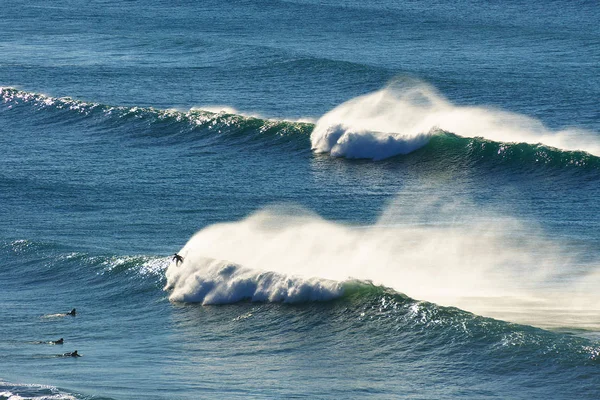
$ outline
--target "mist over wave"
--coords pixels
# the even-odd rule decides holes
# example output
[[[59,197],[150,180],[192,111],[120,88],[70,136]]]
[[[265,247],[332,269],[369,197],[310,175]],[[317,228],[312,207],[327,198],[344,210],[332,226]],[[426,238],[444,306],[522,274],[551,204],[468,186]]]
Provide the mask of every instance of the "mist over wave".
[[[518,143],[541,144],[569,151],[583,151],[600,156],[600,135],[575,128],[567,128],[555,131],[548,128],[539,120],[518,114],[486,107],[471,107],[454,105],[430,85],[420,82],[397,81],[378,91],[349,100],[322,116],[318,121],[311,135],[311,144],[314,151],[321,153],[328,153],[336,157],[382,159],[401,154],[407,154],[427,144],[432,136],[442,131],[468,138],[479,137],[501,143]]]
[[[501,217],[491,212],[479,212],[474,215],[469,200],[453,195],[443,199],[433,194],[428,198],[416,199],[402,192],[396,201],[387,208],[377,224],[370,226],[351,226],[325,220],[314,214],[277,207],[264,209],[241,221],[211,225],[195,234],[180,252],[187,260],[180,266],[170,265],[166,274],[172,300],[211,303],[230,302],[242,299],[288,301],[335,298],[344,287],[335,284],[350,280],[371,281],[376,285],[384,285],[414,298],[458,307],[484,315],[541,326],[557,325],[587,327],[594,326],[595,322],[589,320],[589,313],[597,313],[600,308],[600,297],[594,288],[599,282],[598,264],[584,266],[586,271],[575,275],[572,270],[578,256],[568,253],[558,241],[550,239],[540,230],[515,218]]]

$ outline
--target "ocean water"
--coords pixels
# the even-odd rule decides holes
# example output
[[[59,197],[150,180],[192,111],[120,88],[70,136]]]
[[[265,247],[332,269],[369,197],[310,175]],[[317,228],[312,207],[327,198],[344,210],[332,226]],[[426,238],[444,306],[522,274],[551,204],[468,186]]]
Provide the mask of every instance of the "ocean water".
[[[373,1],[80,1],[16,0],[0,8],[0,399],[396,398],[429,399],[595,399],[600,397],[600,9],[597,1]],[[180,265],[171,260],[175,251],[185,258]],[[77,350],[81,357],[63,356]]]

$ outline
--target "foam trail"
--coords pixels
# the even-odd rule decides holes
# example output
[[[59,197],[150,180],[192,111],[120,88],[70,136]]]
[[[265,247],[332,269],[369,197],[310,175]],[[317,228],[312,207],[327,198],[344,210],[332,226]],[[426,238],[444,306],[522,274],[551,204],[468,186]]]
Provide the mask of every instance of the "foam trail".
[[[583,290],[576,280],[559,276],[574,263],[561,248],[560,244],[545,238],[542,232],[515,219],[498,217],[490,213],[474,216],[468,201],[450,195],[454,200],[433,201],[426,202],[400,195],[400,200],[387,209],[378,225],[355,227],[324,220],[316,215],[292,213],[278,209],[266,209],[238,222],[212,225],[195,234],[180,252],[187,260],[179,267],[172,265],[167,270],[167,289],[172,290],[170,298],[175,301],[197,301],[205,303],[219,303],[250,299],[264,301],[324,300],[341,295],[342,288],[334,283],[351,279],[368,280],[378,285],[384,285],[415,298],[458,307],[484,315],[541,326],[560,325],[593,327],[600,330],[597,318],[589,321],[589,313],[600,315],[600,297],[594,289],[593,274],[598,266],[588,266],[587,289]],[[469,216],[465,222],[444,224],[439,221],[452,221],[461,215]],[[306,294],[294,297],[294,288],[303,286]],[[560,310],[569,310],[569,318]],[[425,220],[438,222],[426,224]]]
[[[553,131],[544,126],[539,120],[514,113],[483,107],[469,107],[453,105],[431,86],[423,83],[415,83],[407,86],[394,83],[383,89],[351,100],[335,108],[319,119],[311,135],[311,144],[314,151],[321,153],[328,153],[336,157],[383,159],[396,155],[409,153],[427,144],[431,136],[443,130],[464,137],[482,137],[496,142],[540,144],[570,151],[581,150],[600,157],[600,136],[578,129],[568,129]]]

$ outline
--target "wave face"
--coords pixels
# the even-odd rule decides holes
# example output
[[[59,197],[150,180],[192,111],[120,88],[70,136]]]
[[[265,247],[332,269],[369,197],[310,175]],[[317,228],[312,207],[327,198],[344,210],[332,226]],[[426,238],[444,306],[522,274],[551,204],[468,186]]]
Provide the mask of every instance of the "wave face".
[[[545,127],[540,121],[518,114],[482,107],[455,106],[429,85],[422,83],[408,83],[404,82],[392,84],[382,90],[353,99],[335,108],[319,119],[311,135],[311,142],[313,151],[330,154],[336,157],[382,159],[401,154],[406,154],[426,145],[430,139],[441,131],[454,134],[464,138],[479,138],[504,144],[525,143],[532,145],[550,147],[566,151],[581,151],[600,156],[600,135],[576,129],[568,129],[553,131]]]
[[[149,107],[140,107],[112,106],[99,103],[82,101],[69,98],[57,98],[35,93],[0,87],[0,97],[7,111],[16,112],[25,112],[34,111],[34,116],[47,123],[72,124],[87,121],[94,126],[94,130],[110,131],[122,127],[132,139],[140,140],[145,139],[153,140],[156,145],[169,145],[190,143],[218,138],[226,142],[234,142],[240,145],[250,146],[263,144],[284,146],[291,143],[306,140],[313,126],[310,122],[265,119],[259,116],[238,114],[235,109],[226,106],[222,107],[209,106],[204,109],[193,108],[187,111],[169,110],[162,110]]]

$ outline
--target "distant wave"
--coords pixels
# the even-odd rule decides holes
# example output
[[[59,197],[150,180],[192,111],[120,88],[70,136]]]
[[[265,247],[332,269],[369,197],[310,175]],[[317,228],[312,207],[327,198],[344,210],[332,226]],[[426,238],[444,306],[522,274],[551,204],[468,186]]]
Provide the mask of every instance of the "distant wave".
[[[79,398],[84,398],[73,394],[65,392],[64,391],[53,386],[28,384],[20,384],[5,382],[0,379],[0,399],[15,400],[76,400]]]
[[[16,111],[23,109],[46,112],[38,117],[44,118],[50,112],[53,119],[44,123],[63,123],[71,121],[79,121],[82,117],[89,121],[91,126],[109,131],[117,127],[125,126],[129,135],[138,139],[145,138],[153,140],[159,145],[185,143],[214,138],[241,145],[247,145],[254,142],[259,145],[270,146],[274,144],[283,145],[297,143],[300,148],[307,149],[310,132],[314,126],[308,119],[294,120],[278,120],[263,118],[257,115],[243,115],[233,108],[226,106],[208,106],[204,109],[195,108],[185,111],[170,109],[164,110],[151,107],[142,107],[114,106],[78,100],[67,97],[58,98],[11,88],[0,87],[0,98],[6,109]]]
[[[382,159],[401,154],[406,154],[426,145],[432,137],[442,132],[450,133],[466,138],[479,138],[505,144],[524,143],[537,146],[551,147],[567,151],[581,151],[600,156],[600,135],[576,129],[568,129],[553,131],[547,128],[538,120],[518,114],[482,107],[469,107],[453,105],[432,87],[421,82],[396,82],[379,91],[355,98],[335,108],[320,118],[311,134],[312,149],[317,152],[330,154],[335,157]]]
[[[157,145],[173,145],[204,141],[209,146],[220,142],[228,145],[265,149],[275,146],[283,151],[306,152],[311,148],[317,153],[326,153],[335,157],[360,158],[379,160],[401,155],[415,156],[433,160],[461,159],[468,163],[500,163],[514,165],[540,165],[554,167],[600,168],[600,135],[576,130],[550,131],[538,121],[524,116],[485,108],[454,106],[428,85],[420,84],[407,87],[390,86],[377,92],[348,101],[323,116],[314,124],[308,120],[300,121],[275,120],[253,115],[243,115],[228,106],[208,106],[203,109],[194,108],[187,111],[157,109],[150,107],[113,106],[67,98],[57,98],[10,88],[0,88],[0,94],[4,111],[26,112],[22,118],[40,118],[44,124],[85,123],[98,134],[109,134],[116,129],[120,138],[126,134],[133,140],[148,140]],[[18,184],[5,177],[8,184]]]

